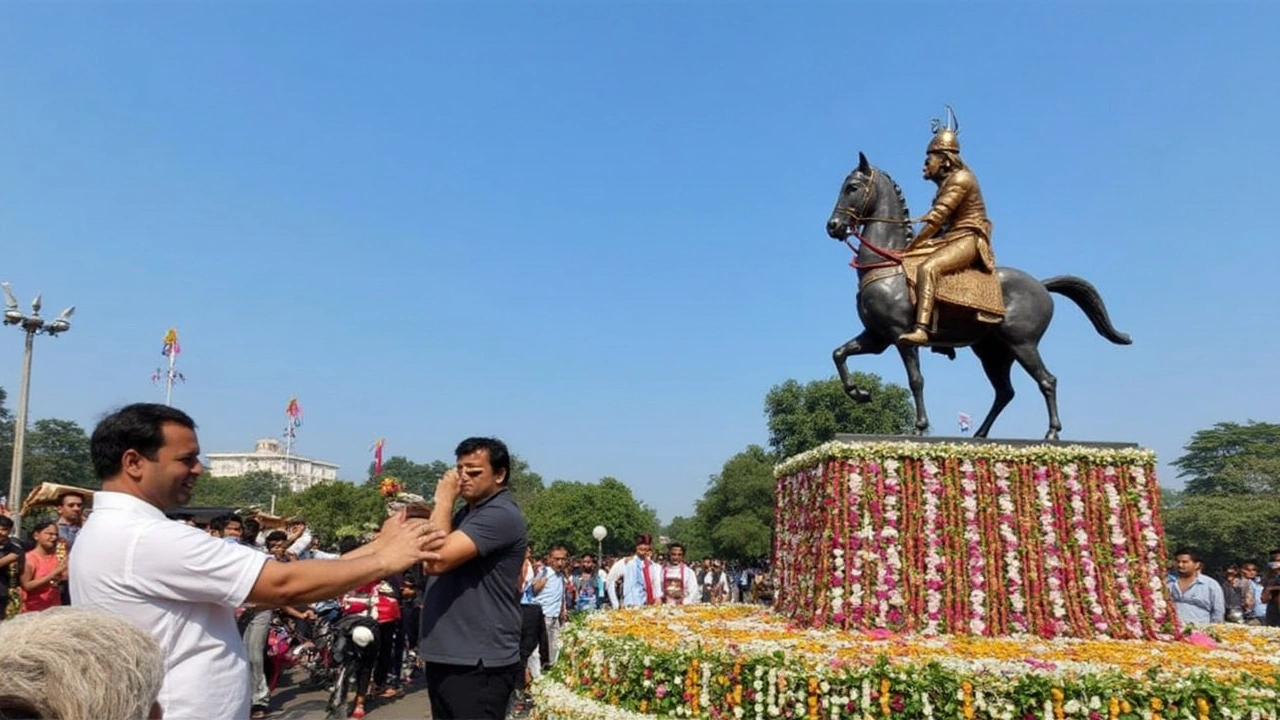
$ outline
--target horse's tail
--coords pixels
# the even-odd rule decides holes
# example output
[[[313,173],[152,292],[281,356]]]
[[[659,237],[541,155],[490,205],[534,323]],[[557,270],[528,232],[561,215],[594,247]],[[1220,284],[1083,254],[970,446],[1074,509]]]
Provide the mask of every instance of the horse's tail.
[[[1093,285],[1082,278],[1069,275],[1051,277],[1043,281],[1043,285],[1048,291],[1060,294],[1072,300],[1085,314],[1092,323],[1098,333],[1108,340],[1116,344],[1129,345],[1132,341],[1129,335],[1118,331],[1112,324],[1101,295]]]

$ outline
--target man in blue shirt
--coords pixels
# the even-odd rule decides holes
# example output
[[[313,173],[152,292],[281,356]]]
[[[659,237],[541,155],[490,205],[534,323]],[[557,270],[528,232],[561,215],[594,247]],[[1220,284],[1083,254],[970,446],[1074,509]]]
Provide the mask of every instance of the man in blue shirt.
[[[557,544],[552,546],[546,558],[546,562],[536,575],[530,587],[535,602],[541,606],[547,639],[547,652],[544,657],[540,645],[538,656],[539,668],[529,667],[535,679],[540,676],[540,670],[548,668],[554,663],[558,655],[559,643],[559,633],[563,623],[568,619],[566,585],[564,573],[568,560],[568,551],[565,545]]]
[[[1192,623],[1197,624],[1223,623],[1225,614],[1225,603],[1221,585],[1212,579],[1204,577],[1201,573],[1203,565],[1202,558],[1198,550],[1188,547],[1175,550],[1176,577],[1169,582],[1169,588],[1180,622],[1184,624]]]

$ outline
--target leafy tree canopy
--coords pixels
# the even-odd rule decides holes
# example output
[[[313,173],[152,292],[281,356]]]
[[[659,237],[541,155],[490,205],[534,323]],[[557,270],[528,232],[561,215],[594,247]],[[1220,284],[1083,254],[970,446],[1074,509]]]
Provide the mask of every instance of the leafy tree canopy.
[[[1280,497],[1243,495],[1200,495],[1182,494],[1172,507],[1165,503],[1162,512],[1168,552],[1171,558],[1174,551],[1181,546],[1194,546],[1203,554],[1207,571],[1216,573],[1232,562],[1254,561],[1265,571],[1269,553],[1280,544],[1275,528],[1280,528]]]
[[[324,544],[330,544],[345,535],[355,536],[374,531],[387,519],[385,502],[375,488],[366,485],[358,486],[345,481],[330,481],[316,484],[301,492],[289,495],[277,502],[277,514],[302,518],[315,535],[319,536]]]
[[[238,476],[216,477],[206,475],[197,480],[190,505],[224,506],[245,509],[251,508],[270,509],[272,496],[276,497],[278,513],[282,500],[291,494],[287,479],[275,472],[260,470],[255,470]]]
[[[84,430],[74,421],[55,419],[40,419],[28,431],[26,439],[26,457],[23,476],[24,494],[42,482],[58,483],[98,490],[101,485],[94,473],[89,452],[89,439]]]
[[[833,439],[837,433],[888,434],[904,434],[914,426],[914,414],[909,391],[901,386],[884,383],[878,375],[855,371],[853,378],[858,385],[871,393],[871,402],[855,403],[844,392],[838,378],[834,377],[801,385],[797,380],[790,379],[770,389],[765,399],[765,409],[768,419],[769,445],[780,460],[803,452]]]
[[[1232,422],[1220,422],[1209,428],[1196,432],[1184,448],[1186,453],[1172,463],[1187,480],[1185,488],[1186,495],[1280,493],[1280,424],[1250,421],[1243,424]]]
[[[697,504],[697,521],[713,555],[728,560],[746,560],[766,557],[771,553],[774,512],[774,481],[773,474],[774,456],[758,445],[751,445],[726,461],[720,473],[712,477],[704,496]]]
[[[529,525],[529,539],[536,553],[542,554],[554,543],[565,543],[573,553],[596,551],[597,543],[592,534],[595,525],[603,525],[608,533],[602,547],[605,554],[621,554],[632,551],[636,534],[656,534],[659,526],[655,512],[636,499],[629,488],[616,478],[606,477],[595,483],[574,482],[559,480],[534,495],[524,508]]]
[[[696,515],[692,517],[676,516],[666,528],[662,531],[662,535],[668,538],[669,543],[678,543],[684,546],[686,550],[686,558],[691,561],[713,556],[712,547],[705,527],[701,519]]]

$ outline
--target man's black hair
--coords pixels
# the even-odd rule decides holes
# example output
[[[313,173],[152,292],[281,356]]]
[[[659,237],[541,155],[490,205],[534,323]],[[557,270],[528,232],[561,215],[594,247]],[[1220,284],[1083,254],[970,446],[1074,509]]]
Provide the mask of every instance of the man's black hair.
[[[150,460],[155,460],[159,450],[164,444],[163,426],[167,423],[175,423],[192,430],[196,428],[194,420],[184,412],[165,405],[149,403],[138,403],[125,406],[103,418],[96,427],[90,439],[90,453],[96,477],[100,480],[106,480],[120,473],[124,452],[134,450]]]
[[[505,443],[499,439],[488,437],[472,437],[461,441],[455,450],[455,456],[459,458],[481,450],[486,450],[488,455],[491,468],[495,474],[503,478],[502,483],[507,485],[511,482],[510,471],[510,457],[508,449]]]
[[[1189,557],[1194,563],[1203,563],[1202,556],[1199,550],[1197,548],[1186,546],[1176,549],[1172,556],[1176,559],[1176,558],[1184,555]]]

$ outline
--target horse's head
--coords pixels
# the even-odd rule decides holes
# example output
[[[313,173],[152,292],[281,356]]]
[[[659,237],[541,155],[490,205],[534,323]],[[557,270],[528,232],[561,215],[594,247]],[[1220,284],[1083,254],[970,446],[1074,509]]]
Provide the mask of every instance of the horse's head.
[[[877,172],[870,164],[863,153],[859,153],[859,165],[844,179],[834,208],[826,226],[828,235],[837,240],[843,240],[854,232],[862,222],[863,218],[872,217],[878,201],[875,179]]]

